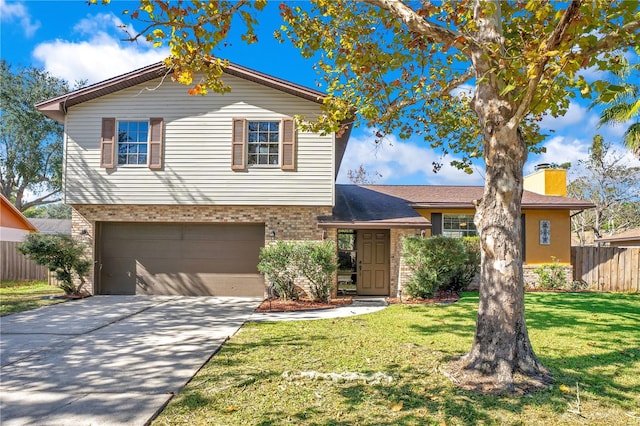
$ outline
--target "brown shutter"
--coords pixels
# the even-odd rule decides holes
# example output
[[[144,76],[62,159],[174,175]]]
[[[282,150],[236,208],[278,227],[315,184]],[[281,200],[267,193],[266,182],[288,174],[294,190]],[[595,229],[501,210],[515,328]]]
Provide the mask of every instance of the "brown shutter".
[[[101,143],[101,154],[100,167],[105,168],[115,168],[115,132],[116,118],[102,118]]]
[[[163,118],[150,118],[150,129],[149,152],[149,168],[153,170],[157,170],[162,168],[163,134]]]
[[[246,167],[246,161],[245,148],[246,144],[245,137],[246,120],[234,118],[232,121],[232,162],[231,166],[232,170],[244,170]]]
[[[281,170],[295,170],[296,166],[296,131],[294,119],[283,119],[281,125],[282,154],[281,161]]]

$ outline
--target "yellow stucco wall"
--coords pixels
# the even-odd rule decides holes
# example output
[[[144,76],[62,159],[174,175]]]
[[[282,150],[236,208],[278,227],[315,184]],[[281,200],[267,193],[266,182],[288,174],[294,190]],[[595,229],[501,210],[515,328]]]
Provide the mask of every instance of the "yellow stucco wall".
[[[525,237],[526,241],[525,254],[525,264],[531,264],[552,263],[554,257],[562,264],[570,264],[570,245],[571,241],[570,232],[570,212],[567,210],[522,210],[525,217]],[[416,209],[417,212],[430,221],[432,213],[453,214],[475,214],[475,209]],[[541,245],[539,236],[540,220],[550,220],[550,245]],[[431,231],[429,228],[426,235],[431,237]]]
[[[546,195],[567,196],[566,173],[568,172],[564,169],[543,169],[526,176],[525,176],[523,184],[524,189],[536,193]]]

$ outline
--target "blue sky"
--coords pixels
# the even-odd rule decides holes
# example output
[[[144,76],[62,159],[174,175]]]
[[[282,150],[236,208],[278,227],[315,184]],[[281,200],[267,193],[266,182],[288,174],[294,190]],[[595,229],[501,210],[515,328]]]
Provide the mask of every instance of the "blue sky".
[[[13,66],[33,66],[45,69],[55,76],[70,81],[85,80],[94,83],[161,60],[166,56],[166,51],[154,49],[145,42],[132,43],[121,41],[125,34],[117,27],[122,24],[131,25],[121,14],[124,9],[136,9],[137,2],[113,0],[109,6],[88,6],[85,0],[63,1],[50,0],[26,1],[0,0],[0,56]],[[347,183],[347,170],[356,170],[361,163],[371,175],[378,173],[377,184],[426,184],[481,185],[483,181],[481,163],[474,174],[468,175],[447,165],[452,157],[444,157],[445,166],[437,175],[432,172],[432,162],[442,160],[440,153],[430,149],[418,141],[400,141],[391,134],[381,147],[375,145],[372,129],[358,128],[353,132],[338,179],[339,183]],[[238,64],[310,87],[316,87],[317,76],[313,68],[313,62],[302,58],[298,51],[288,43],[279,44],[270,35],[280,24],[277,9],[277,2],[273,2],[261,16],[258,29],[259,43],[250,46],[238,41],[217,54]],[[597,111],[589,110],[586,101],[574,100],[564,118],[545,117],[541,123],[543,130],[552,135],[545,140],[546,153],[538,155],[530,154],[524,174],[532,173],[534,165],[543,162],[561,163],[569,161],[576,165],[577,161],[586,157],[593,135],[597,132],[619,147],[625,126],[597,128]],[[625,153],[628,165],[640,165],[630,154]],[[130,32],[142,27],[137,22]],[[570,172],[570,176],[580,171],[575,167]]]

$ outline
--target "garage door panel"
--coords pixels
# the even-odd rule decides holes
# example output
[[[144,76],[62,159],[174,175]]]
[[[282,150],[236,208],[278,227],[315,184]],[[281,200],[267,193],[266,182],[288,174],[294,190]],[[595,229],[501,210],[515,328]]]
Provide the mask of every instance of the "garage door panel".
[[[257,270],[260,249],[264,244],[264,225],[189,224],[103,223],[101,235],[101,263],[99,292],[105,294],[166,294],[236,296],[262,296],[264,292],[264,280]]]
[[[158,295],[214,296],[247,296],[247,294],[255,296],[262,296],[264,289],[264,282],[261,276],[253,274],[231,274],[213,273],[211,274],[157,274],[153,276],[142,274],[138,277],[137,294]]]

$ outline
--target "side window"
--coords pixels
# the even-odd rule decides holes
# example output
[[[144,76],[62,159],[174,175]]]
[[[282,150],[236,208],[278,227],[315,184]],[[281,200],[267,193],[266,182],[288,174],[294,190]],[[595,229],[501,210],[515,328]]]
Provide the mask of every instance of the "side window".
[[[280,132],[280,121],[247,121],[247,138],[248,166],[260,165],[278,166],[279,162]]]
[[[232,170],[245,170],[249,167],[279,167],[283,170],[296,170],[296,130],[294,120],[289,118],[278,120],[248,120],[241,118],[233,118],[232,123],[232,137],[231,166]]]
[[[460,237],[474,236],[478,235],[474,222],[474,215],[462,214],[442,214],[442,233],[444,236],[461,238]]]
[[[147,165],[148,157],[148,146],[149,124],[147,121],[119,121],[117,124],[117,165]]]
[[[147,121],[136,120],[118,121],[114,118],[103,118],[101,136],[101,168],[113,168],[117,166],[126,166],[130,165],[147,166],[151,169],[157,170],[162,168],[163,155],[164,123],[162,118],[151,118]]]

